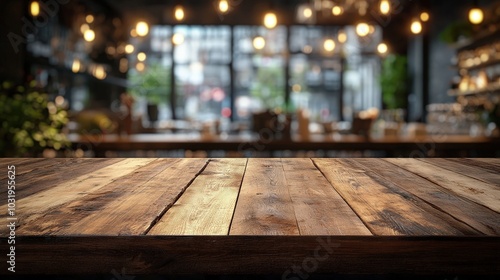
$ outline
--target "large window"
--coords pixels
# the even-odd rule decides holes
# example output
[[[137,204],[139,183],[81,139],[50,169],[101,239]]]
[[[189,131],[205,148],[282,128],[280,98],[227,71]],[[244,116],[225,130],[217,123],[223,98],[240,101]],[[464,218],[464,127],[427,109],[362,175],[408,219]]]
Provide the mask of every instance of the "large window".
[[[154,26],[148,38],[144,39],[134,38],[132,42],[136,47],[129,58],[131,90],[142,98],[142,104],[159,99],[161,119],[173,118],[198,121],[205,121],[227,118],[235,120],[250,120],[253,112],[278,108],[291,111],[301,108],[308,109],[313,120],[320,122],[350,120],[354,112],[381,105],[380,89],[377,82],[380,62],[375,50],[381,39],[381,29],[374,26],[369,37],[360,39],[356,34],[354,27],[282,26],[269,30],[263,27],[249,26]],[[152,73],[157,80],[150,85],[139,82]],[[139,53],[146,53],[147,60],[141,61]]]
[[[231,52],[230,48],[231,32],[230,27],[224,26],[218,27],[206,26],[175,26],[174,31],[176,38],[183,38],[178,40],[174,52],[174,63],[176,102],[176,117],[181,119],[196,120],[218,120],[221,116],[230,117],[231,113],[230,89],[231,77]]]
[[[235,106],[236,112],[235,119],[248,119],[252,112],[283,107],[285,103],[286,81],[285,71],[286,61],[286,27],[279,27],[272,30],[268,30],[263,27],[254,27],[240,26],[234,28],[234,61],[235,83]]]

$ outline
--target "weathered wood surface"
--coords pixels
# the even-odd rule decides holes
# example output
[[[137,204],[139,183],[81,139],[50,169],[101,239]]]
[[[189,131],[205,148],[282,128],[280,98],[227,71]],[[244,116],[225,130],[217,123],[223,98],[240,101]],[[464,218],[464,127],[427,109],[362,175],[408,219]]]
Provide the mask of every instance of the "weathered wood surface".
[[[16,226],[17,270],[19,274],[105,274],[125,268],[129,273],[141,274],[148,273],[247,273],[286,273],[292,265],[301,265],[306,258],[322,255],[314,272],[355,273],[431,273],[500,274],[500,176],[498,159],[169,159],[0,159],[0,181],[2,186],[7,186],[7,165],[16,165]],[[0,206],[7,210],[7,187],[0,189]],[[9,229],[4,225],[0,230],[0,243],[6,246]],[[330,247],[318,255],[316,249],[328,243]],[[0,274],[6,274],[6,261],[0,264]],[[0,220],[8,221],[6,211],[1,211]]]

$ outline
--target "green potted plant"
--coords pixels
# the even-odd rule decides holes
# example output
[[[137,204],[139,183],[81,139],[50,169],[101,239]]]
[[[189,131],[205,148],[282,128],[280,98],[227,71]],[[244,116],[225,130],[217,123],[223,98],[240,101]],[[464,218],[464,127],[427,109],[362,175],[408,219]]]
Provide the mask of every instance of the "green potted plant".
[[[69,142],[62,130],[64,126],[68,121],[66,110],[54,103],[49,101],[47,95],[40,92],[34,87],[34,82],[26,86],[23,85],[17,86],[10,82],[2,82],[0,86],[0,157],[35,157],[39,156],[46,150],[53,150],[57,151],[65,148],[69,146]]]
[[[380,82],[384,106],[387,109],[400,109],[406,107],[407,91],[407,60],[406,56],[391,54],[385,58],[382,64],[382,69],[380,78]]]
[[[131,84],[129,91],[133,96],[146,99],[148,104],[147,106],[149,121],[155,123],[158,119],[158,105],[168,103],[170,92],[170,69],[167,68],[158,63],[154,63],[141,72],[137,71],[131,72],[129,77]]]

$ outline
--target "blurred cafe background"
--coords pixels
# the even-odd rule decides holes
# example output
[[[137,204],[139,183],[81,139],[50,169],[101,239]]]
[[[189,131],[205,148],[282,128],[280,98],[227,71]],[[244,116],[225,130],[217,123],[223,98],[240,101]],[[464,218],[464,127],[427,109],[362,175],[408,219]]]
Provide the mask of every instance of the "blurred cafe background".
[[[499,157],[500,151],[500,1],[443,0],[178,0],[0,0],[0,157],[442,157]]]

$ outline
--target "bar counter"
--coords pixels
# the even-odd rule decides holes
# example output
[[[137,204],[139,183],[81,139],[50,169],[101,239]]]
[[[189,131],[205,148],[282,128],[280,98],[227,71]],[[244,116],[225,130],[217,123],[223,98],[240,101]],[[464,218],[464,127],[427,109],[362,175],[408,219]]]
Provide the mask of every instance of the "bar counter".
[[[87,274],[109,274],[124,271],[129,275],[154,274],[277,274],[291,280],[300,268],[301,273],[386,274],[500,274],[500,159],[194,159],[0,159],[2,185],[7,185],[7,167],[15,165],[16,205],[14,216],[8,216],[4,210],[0,217],[3,221],[14,219],[16,226],[16,273],[62,275]],[[3,225],[0,230],[0,241],[4,246],[8,241],[9,229]],[[8,274],[6,261],[1,263],[0,274]],[[1,188],[2,198],[7,197],[7,188]],[[2,208],[7,210],[7,199],[2,199]]]
[[[279,140],[267,135],[253,136],[231,135],[223,137],[219,136],[214,136],[207,138],[202,137],[198,134],[139,134],[127,136],[111,135],[86,135],[70,134],[69,139],[73,144],[73,148],[81,148],[94,151],[97,157],[104,157],[106,151],[168,150],[199,150],[206,151],[217,150],[241,152],[246,157],[245,153],[283,151],[283,150],[296,151],[334,150],[359,151],[378,150],[387,152],[387,156],[391,157],[416,154],[426,155],[431,154],[442,157],[455,157],[472,156],[493,157],[500,156],[500,138],[475,137],[452,135],[431,135],[419,137],[392,137],[370,138],[354,135],[337,135],[331,136],[313,135],[308,139],[302,139],[298,136],[288,140]]]

